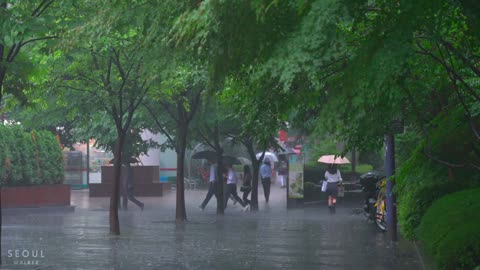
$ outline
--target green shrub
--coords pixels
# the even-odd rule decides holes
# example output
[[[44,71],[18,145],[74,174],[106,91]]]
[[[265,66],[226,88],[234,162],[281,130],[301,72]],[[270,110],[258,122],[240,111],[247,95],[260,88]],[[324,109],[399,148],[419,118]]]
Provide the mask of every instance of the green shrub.
[[[304,195],[305,197],[313,195],[315,191],[315,184],[311,182],[304,182]]]
[[[424,214],[434,201],[447,194],[470,188],[480,187],[480,175],[477,170],[467,166],[449,168],[445,165],[427,157],[425,153],[425,149],[436,158],[458,164],[467,163],[479,164],[478,158],[473,152],[472,145],[476,144],[476,139],[471,132],[464,118],[462,111],[457,111],[447,115],[441,115],[434,122],[434,127],[430,132],[429,139],[421,142],[408,160],[404,162],[396,175],[396,186],[395,191],[397,195],[398,209],[398,220],[402,234],[409,239],[417,238],[416,231]]]
[[[374,169],[377,170],[381,170],[384,166],[385,160],[385,156],[383,152],[383,148],[382,150],[377,150],[363,151],[359,153],[359,155],[358,162],[362,164],[370,164],[373,168],[369,170],[365,171],[366,172],[370,171]],[[357,171],[362,174],[364,172],[357,168]]]
[[[9,183],[16,185],[24,185],[28,184],[28,179],[25,179],[23,174],[24,166],[24,162],[22,158],[23,145],[22,140],[23,142],[23,136],[24,130],[19,126],[12,126],[8,128],[6,134],[8,134],[9,148],[10,170]]]
[[[471,269],[480,266],[480,231],[478,228],[480,221],[480,188],[453,193],[443,197],[433,203],[431,207],[427,210],[418,229],[418,235],[425,247],[428,253],[432,255],[435,260],[438,269]]]
[[[304,168],[304,182],[310,182],[317,183],[325,178],[324,176],[326,167],[321,165],[310,166],[306,165]]]
[[[41,168],[41,173],[40,178],[43,183],[55,184],[60,183],[63,179],[63,167],[59,165],[61,164],[63,165],[62,156],[60,149],[56,140],[49,131],[37,131],[36,134],[37,141],[37,145],[39,152],[39,164]]]
[[[0,184],[3,186],[20,186],[40,184],[53,184],[62,183],[64,176],[63,158],[61,151],[55,138],[50,132],[45,131],[26,133],[23,128],[17,125],[8,126],[0,125]]]
[[[361,175],[362,174],[372,171],[374,169],[372,165],[366,164],[358,164],[356,168],[356,172]]]
[[[7,135],[8,130],[5,126],[1,125],[0,126],[0,183],[2,186],[6,185],[7,179],[8,179],[8,175],[6,166],[6,162],[7,158],[9,155],[9,142],[7,141],[9,137]]]
[[[23,133],[22,139],[19,139],[19,148],[21,152],[21,155],[24,166],[23,167],[23,179],[27,180],[28,184],[33,184],[39,181],[37,174],[39,168],[36,166],[35,151],[35,146],[34,142],[30,133]]]

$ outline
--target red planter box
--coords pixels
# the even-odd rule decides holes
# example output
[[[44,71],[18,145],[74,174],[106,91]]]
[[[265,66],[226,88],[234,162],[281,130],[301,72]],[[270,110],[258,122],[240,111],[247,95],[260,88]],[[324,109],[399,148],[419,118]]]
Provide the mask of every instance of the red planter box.
[[[46,206],[70,206],[70,185],[58,184],[56,185],[43,185],[37,186],[15,187],[5,187],[1,189],[1,200],[3,208],[39,207]]]

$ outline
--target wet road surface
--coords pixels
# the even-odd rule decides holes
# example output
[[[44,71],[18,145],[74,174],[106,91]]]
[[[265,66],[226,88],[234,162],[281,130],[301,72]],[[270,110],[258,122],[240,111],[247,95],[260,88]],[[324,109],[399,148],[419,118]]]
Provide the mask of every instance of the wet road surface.
[[[175,224],[175,191],[158,198],[138,198],[146,204],[144,212],[131,203],[128,211],[120,211],[121,236],[110,236],[108,225],[108,198],[89,198],[87,191],[72,191],[72,202],[76,207],[74,212],[25,213],[4,215],[4,221],[2,251],[3,269],[223,269],[359,269],[379,270],[384,269],[422,269],[422,264],[412,243],[402,240],[392,244],[385,233],[378,232],[374,224],[367,222],[358,209],[361,203],[357,198],[340,201],[335,215],[330,215],[323,203],[300,209],[286,210],[284,190],[274,186],[269,204],[260,196],[260,211],[256,213],[243,213],[239,204],[233,207],[230,201],[224,217],[217,217],[215,213],[216,202],[214,197],[204,211],[197,208],[206,194],[206,190],[186,191],[187,215],[189,221],[184,224]],[[35,265],[17,265],[29,263]],[[259,194],[264,194],[260,188]]]

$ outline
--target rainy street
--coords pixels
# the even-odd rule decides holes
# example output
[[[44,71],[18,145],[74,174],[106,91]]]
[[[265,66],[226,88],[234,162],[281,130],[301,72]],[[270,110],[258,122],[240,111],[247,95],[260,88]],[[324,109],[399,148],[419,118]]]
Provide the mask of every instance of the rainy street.
[[[216,202],[214,197],[204,211],[197,208],[206,194],[205,190],[186,190],[187,217],[189,221],[185,224],[175,224],[175,191],[171,191],[162,197],[138,198],[145,203],[145,211],[129,203],[129,211],[120,211],[121,237],[110,236],[108,226],[108,198],[89,198],[87,190],[72,191],[72,203],[75,207],[74,211],[37,211],[8,212],[4,214],[4,227],[2,249],[3,269],[223,269],[405,269],[414,270],[424,268],[413,243],[401,239],[394,244],[359,212],[361,198],[348,193],[345,198],[340,199],[335,216],[329,213],[324,201],[309,204],[303,209],[286,209],[285,190],[273,185],[270,203],[265,204],[262,188],[259,189],[260,212],[256,213],[243,213],[241,207],[230,202],[223,217],[217,217],[215,212]]]

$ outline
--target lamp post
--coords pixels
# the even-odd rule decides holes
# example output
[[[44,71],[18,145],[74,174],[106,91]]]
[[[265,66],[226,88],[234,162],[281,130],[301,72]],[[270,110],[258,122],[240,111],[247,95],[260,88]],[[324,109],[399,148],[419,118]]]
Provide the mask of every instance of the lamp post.
[[[392,177],[395,173],[395,150],[394,137],[393,133],[390,133],[385,136],[386,151],[385,158],[385,164],[386,174],[387,180],[386,189],[387,227],[387,231],[392,241],[397,241],[397,224],[396,201],[396,197],[393,191],[394,187],[394,183]]]

